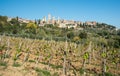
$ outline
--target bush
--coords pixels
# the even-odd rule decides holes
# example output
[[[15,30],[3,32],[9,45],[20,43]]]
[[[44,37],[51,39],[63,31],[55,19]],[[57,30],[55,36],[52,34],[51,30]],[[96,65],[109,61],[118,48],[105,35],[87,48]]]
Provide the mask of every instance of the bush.
[[[82,39],[86,39],[87,37],[87,33],[85,32],[81,32],[79,35],[80,38]]]
[[[70,40],[71,39],[75,36],[73,32],[71,32],[67,34],[67,36]]]

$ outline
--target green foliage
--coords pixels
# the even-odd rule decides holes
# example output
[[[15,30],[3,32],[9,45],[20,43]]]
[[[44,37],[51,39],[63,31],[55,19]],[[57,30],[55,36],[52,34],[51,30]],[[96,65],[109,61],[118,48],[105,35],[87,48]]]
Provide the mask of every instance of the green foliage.
[[[56,65],[50,64],[51,67],[56,69],[61,68],[62,68],[64,67],[60,65]]]
[[[14,18],[9,22],[14,25],[19,25],[19,21],[15,18]]]
[[[6,47],[5,46],[7,45],[0,45],[0,51],[4,50]]]
[[[100,32],[99,30],[98,35],[105,37],[103,36],[108,36],[109,35],[109,31],[103,30],[101,31]]]
[[[107,72],[106,71],[105,76],[115,76],[109,72]]]
[[[59,65],[49,64],[50,67],[51,65],[51,67],[56,69],[63,68],[63,66]],[[42,62],[41,61],[42,64],[47,65],[48,65],[48,63]]]
[[[46,70],[42,70],[39,68],[35,68],[35,71],[38,72],[38,76],[51,76],[50,72]]]
[[[4,27],[4,26],[8,25],[7,18],[8,20],[7,16],[0,16],[0,27]]]
[[[120,37],[120,29],[117,30],[117,35],[119,35]]]
[[[35,62],[35,60],[29,60],[29,62]]]
[[[103,53],[100,55],[104,58],[108,57],[107,56],[107,54],[105,53]]]
[[[107,72],[106,71],[105,76],[116,76],[112,74],[113,73]],[[102,74],[99,74],[99,76],[102,76]]]
[[[51,76],[58,76],[60,75],[56,72]]]
[[[15,67],[20,67],[22,65],[17,62],[14,62],[12,66]]]
[[[67,36],[69,39],[73,39],[74,35],[74,34],[75,33],[71,32],[67,34]]]
[[[80,74],[84,74],[84,71],[86,71],[82,68],[80,68],[79,71]]]
[[[87,37],[87,33],[85,32],[80,32],[79,37],[82,39],[86,39]]]
[[[7,62],[3,61],[0,61],[0,66],[7,66]]]
[[[89,53],[87,52],[85,52],[84,56],[83,54],[83,59],[85,59],[85,60],[89,58]]]
[[[26,28],[31,29],[36,29],[37,27],[37,25],[32,22],[29,22],[26,27]]]
[[[22,54],[18,52],[16,52],[13,58],[14,62],[15,61],[20,58],[18,57]]]
[[[46,24],[45,27],[49,28],[53,28],[54,27],[53,24]]]
[[[10,36],[21,37],[25,38],[25,37],[33,39],[42,39],[44,38],[46,40],[51,40],[51,36],[53,40],[58,41],[65,41],[66,37],[66,34],[70,42],[71,41],[79,44],[88,40],[89,42],[89,38],[94,38],[92,37],[99,38],[100,36],[104,37],[104,38],[109,40],[110,39],[112,40],[114,44],[113,44],[109,46],[114,46],[114,48],[120,48],[120,43],[119,30],[116,31],[114,26],[108,25],[104,23],[97,23],[97,25],[92,27],[85,24],[83,25],[78,25],[85,30],[82,31],[73,29],[63,28],[58,28],[59,25],[57,24],[45,24],[45,26],[43,27],[39,27],[36,25],[41,23],[39,19],[37,24],[37,20],[36,20],[35,24],[34,22],[25,23],[21,22],[19,22],[18,17],[14,18],[10,21],[7,21],[7,16],[0,16],[0,34],[4,34]],[[110,44],[112,43],[111,41]]]
[[[0,58],[1,60],[5,58],[5,54],[3,50],[4,50],[6,49],[6,45],[0,45]]]
[[[91,26],[87,26],[86,24],[82,25],[78,25],[84,30],[71,29],[65,28],[58,28],[58,24],[45,24],[45,26],[43,27],[38,27],[36,22],[36,24],[33,22],[26,23],[20,22],[18,21],[18,17],[14,18],[10,21],[7,21],[8,18],[5,16],[0,16],[0,34],[4,34],[8,36],[21,37],[25,38],[38,39],[52,40],[59,41],[65,41],[66,39],[66,34],[67,36],[68,41],[74,42],[78,44],[82,44],[87,43],[85,42],[92,40],[90,39],[96,39],[96,42],[93,40],[94,44],[95,42],[97,46],[99,46],[103,45],[107,47],[110,47],[119,49],[120,47],[120,30],[115,31],[116,27],[109,25],[108,25],[104,23],[97,23],[97,25],[92,27],[91,29]],[[39,23],[37,24],[40,24],[40,20],[38,21]],[[103,39],[103,40],[101,39],[102,37]]]

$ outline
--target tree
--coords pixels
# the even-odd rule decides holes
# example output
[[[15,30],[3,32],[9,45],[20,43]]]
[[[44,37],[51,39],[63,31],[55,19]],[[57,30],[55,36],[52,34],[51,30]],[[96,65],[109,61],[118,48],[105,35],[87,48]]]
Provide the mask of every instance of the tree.
[[[31,34],[29,35],[33,37],[34,36],[32,35],[37,33],[37,25],[35,23],[31,22],[29,22],[26,27],[27,29],[27,33]]]
[[[18,18],[12,18],[10,22],[11,24],[15,25],[19,25],[19,23]]]
[[[16,18],[17,22],[19,19],[18,15]]]
[[[117,35],[119,35],[120,37],[120,29],[117,30]]]
[[[36,19],[35,18],[35,22],[34,22],[37,26],[38,23]]]
[[[2,27],[8,25],[7,18],[8,20],[7,16],[0,16],[0,27]]]
[[[41,21],[41,20],[39,18],[38,23],[39,25]]]
[[[81,32],[79,35],[80,38],[82,39],[86,39],[87,37],[87,33],[85,32]]]
[[[73,39],[74,35],[74,34],[75,33],[71,32],[67,34],[67,36],[69,39]]]
[[[53,24],[45,24],[44,26],[48,28],[53,28]]]
[[[26,28],[31,29],[36,29],[37,27],[37,25],[35,23],[31,22],[29,22],[26,27]]]

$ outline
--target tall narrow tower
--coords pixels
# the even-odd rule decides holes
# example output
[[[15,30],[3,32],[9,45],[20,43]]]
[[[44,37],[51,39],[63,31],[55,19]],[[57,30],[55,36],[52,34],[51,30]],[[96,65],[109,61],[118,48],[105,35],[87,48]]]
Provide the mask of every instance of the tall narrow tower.
[[[44,16],[44,20],[46,23],[46,16]]]
[[[50,23],[51,19],[51,15],[49,13],[48,15],[48,23]]]
[[[42,20],[42,21],[46,22],[46,16],[44,16]]]
[[[52,24],[56,23],[55,22],[55,17],[52,17]]]
[[[60,22],[60,18],[58,17],[57,23],[59,24]]]

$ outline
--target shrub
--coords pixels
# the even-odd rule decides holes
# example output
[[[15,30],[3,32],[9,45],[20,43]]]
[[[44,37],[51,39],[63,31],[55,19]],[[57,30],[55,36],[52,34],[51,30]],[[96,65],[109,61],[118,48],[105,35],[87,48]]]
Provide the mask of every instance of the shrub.
[[[87,39],[87,33],[85,32],[81,32],[79,35],[80,38],[83,39]]]

